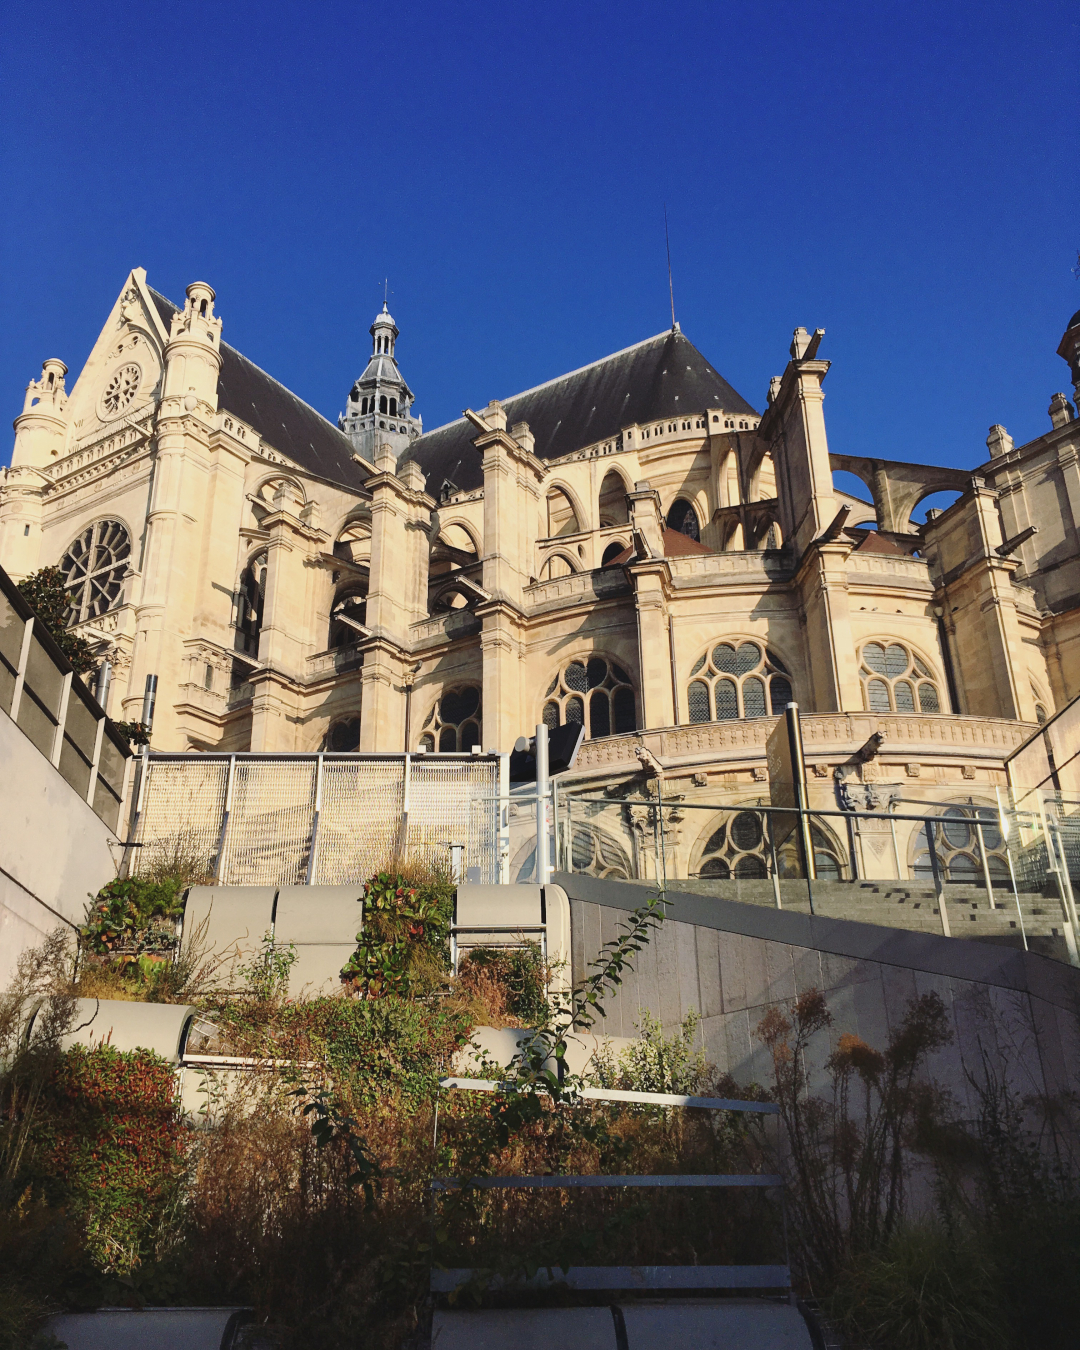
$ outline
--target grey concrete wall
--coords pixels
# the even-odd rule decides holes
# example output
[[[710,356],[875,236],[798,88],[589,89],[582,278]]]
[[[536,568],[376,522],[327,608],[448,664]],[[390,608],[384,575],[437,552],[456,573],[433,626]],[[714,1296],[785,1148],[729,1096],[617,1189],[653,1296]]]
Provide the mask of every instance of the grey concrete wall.
[[[965,1115],[975,1110],[968,1073],[980,1079],[985,1055],[1023,1095],[1080,1088],[1080,971],[1045,957],[1000,946],[785,912],[668,890],[666,919],[607,1008],[603,1029],[613,1035],[632,1035],[641,1006],[660,1018],[669,1033],[692,1008],[702,1015],[701,1042],[712,1061],[742,1084],[770,1082],[770,1061],[755,1029],[769,1006],[787,1003],[813,986],[824,992],[834,1023],[810,1048],[812,1087],[820,1091],[826,1081],[825,1063],[841,1034],[850,1031],[883,1050],[913,997],[936,990],[949,1012],[955,1038],[928,1063],[929,1076],[952,1092]],[[571,900],[574,979],[579,981],[604,942],[614,937],[629,911],[644,902],[641,886],[559,872],[553,879],[566,890]]]
[[[6,985],[20,953],[37,942],[59,922],[72,927],[83,920],[87,898],[116,875],[120,854],[114,834],[5,713],[0,713],[0,988]]]

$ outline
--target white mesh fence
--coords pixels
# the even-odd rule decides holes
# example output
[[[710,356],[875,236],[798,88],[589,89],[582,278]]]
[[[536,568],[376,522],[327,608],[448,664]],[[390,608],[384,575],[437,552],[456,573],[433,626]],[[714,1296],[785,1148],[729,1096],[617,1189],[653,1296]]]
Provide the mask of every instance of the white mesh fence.
[[[500,879],[500,759],[496,756],[410,756],[407,774],[405,756],[323,755],[150,755],[144,766],[135,831],[132,871],[145,872],[164,862],[185,860],[228,885],[348,884],[365,879],[400,856],[447,865],[452,845],[461,846],[460,865],[473,879],[494,883]]]

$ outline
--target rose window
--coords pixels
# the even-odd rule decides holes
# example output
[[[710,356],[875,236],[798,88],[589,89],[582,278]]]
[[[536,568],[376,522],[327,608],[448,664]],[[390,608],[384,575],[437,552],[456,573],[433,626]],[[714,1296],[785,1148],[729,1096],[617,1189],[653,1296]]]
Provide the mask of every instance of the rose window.
[[[129,568],[130,542],[126,528],[115,520],[101,520],[86,529],[69,547],[59,564],[71,601],[64,617],[65,624],[69,626],[104,614],[121,603],[124,578]]]
[[[131,364],[121,368],[114,373],[107,386],[102,397],[102,403],[107,415],[116,416],[129,406],[137,393],[141,378],[141,368],[137,365]]]

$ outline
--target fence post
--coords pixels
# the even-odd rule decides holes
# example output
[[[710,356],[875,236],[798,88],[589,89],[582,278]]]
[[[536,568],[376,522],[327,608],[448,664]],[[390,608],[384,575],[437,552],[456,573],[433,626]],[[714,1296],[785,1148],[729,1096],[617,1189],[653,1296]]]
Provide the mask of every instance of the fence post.
[[[1041,815],[1048,858],[1053,860],[1051,868],[1055,875],[1064,915],[1065,936],[1071,963],[1080,966],[1080,953],[1078,949],[1077,917],[1068,866],[1067,856],[1055,827],[1049,821],[1045,807],[1045,801],[1040,793],[1039,799]]]
[[[535,729],[536,787],[536,815],[535,876],[537,884],[546,885],[550,879],[547,820],[549,793],[548,727],[544,724],[538,724]]]
[[[226,786],[221,825],[215,862],[215,873],[220,884],[226,884],[226,879],[224,873],[224,858],[228,827],[231,814],[236,756],[232,754],[229,758],[226,781]]]
[[[324,757],[321,752],[317,756],[316,771],[315,798],[311,837],[305,879],[305,885],[312,885],[315,871],[318,845],[318,837],[323,781],[323,765]]]

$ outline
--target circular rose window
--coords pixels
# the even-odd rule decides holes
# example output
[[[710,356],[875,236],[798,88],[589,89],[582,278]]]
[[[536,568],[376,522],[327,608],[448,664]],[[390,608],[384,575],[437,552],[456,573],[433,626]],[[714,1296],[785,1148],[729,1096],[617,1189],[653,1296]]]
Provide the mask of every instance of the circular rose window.
[[[107,414],[115,416],[131,404],[139,387],[141,376],[141,370],[139,366],[131,364],[121,368],[114,373],[105,389],[102,399],[103,406]]]

